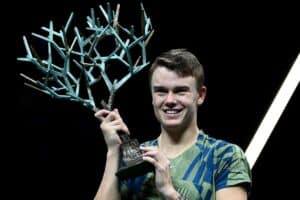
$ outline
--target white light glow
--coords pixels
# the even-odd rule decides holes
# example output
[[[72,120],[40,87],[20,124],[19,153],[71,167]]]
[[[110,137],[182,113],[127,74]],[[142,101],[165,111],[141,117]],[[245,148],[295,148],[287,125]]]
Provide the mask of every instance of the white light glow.
[[[285,108],[300,81],[300,57],[299,54],[284,81],[275,97],[268,110],[257,130],[248,147],[247,148],[245,153],[250,165],[251,169],[254,165],[260,154],[263,148],[270,136],[274,128]]]

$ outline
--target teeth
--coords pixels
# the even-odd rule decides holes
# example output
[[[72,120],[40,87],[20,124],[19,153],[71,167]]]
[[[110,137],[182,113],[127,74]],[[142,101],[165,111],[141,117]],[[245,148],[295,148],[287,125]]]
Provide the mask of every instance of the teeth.
[[[169,114],[175,114],[179,112],[175,110],[174,110],[167,110],[166,113]]]

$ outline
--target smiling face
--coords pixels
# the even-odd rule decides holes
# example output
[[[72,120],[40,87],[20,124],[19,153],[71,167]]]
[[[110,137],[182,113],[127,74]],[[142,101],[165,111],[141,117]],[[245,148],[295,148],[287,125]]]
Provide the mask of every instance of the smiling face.
[[[194,126],[197,127],[197,109],[198,105],[202,104],[205,96],[205,86],[200,87],[199,91],[197,90],[195,77],[191,76],[179,76],[176,72],[161,66],[156,68],[153,72],[151,80],[151,85],[152,101],[155,115],[159,122],[160,122],[163,129],[168,130],[176,129],[178,130],[187,129]]]

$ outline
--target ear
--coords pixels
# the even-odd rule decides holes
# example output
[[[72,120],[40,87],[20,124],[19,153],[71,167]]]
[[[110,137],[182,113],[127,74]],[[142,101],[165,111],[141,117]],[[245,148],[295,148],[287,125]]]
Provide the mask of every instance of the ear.
[[[198,92],[198,96],[199,94],[197,102],[198,105],[202,105],[204,101],[206,96],[207,88],[204,86],[200,87],[200,88]]]

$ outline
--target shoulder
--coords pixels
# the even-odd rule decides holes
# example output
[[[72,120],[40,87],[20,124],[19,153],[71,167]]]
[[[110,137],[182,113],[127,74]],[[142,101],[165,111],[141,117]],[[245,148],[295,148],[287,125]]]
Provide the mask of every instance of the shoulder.
[[[209,136],[205,134],[203,134],[205,138],[204,146],[209,149],[211,149],[214,153],[215,156],[221,159],[229,156],[236,157],[245,157],[244,152],[241,147],[236,144],[226,141],[227,140],[218,139]]]
[[[208,138],[208,143],[210,143],[211,150],[214,152],[214,160],[216,176],[216,188],[217,190],[225,187],[241,185],[249,192],[251,185],[251,171],[246,157],[242,148],[236,144],[224,140],[212,138]]]
[[[221,140],[217,140],[214,147],[216,155],[220,158],[225,158],[231,156],[229,157],[240,158],[245,158],[245,156],[244,152],[241,147],[233,143],[231,143],[227,141]]]

